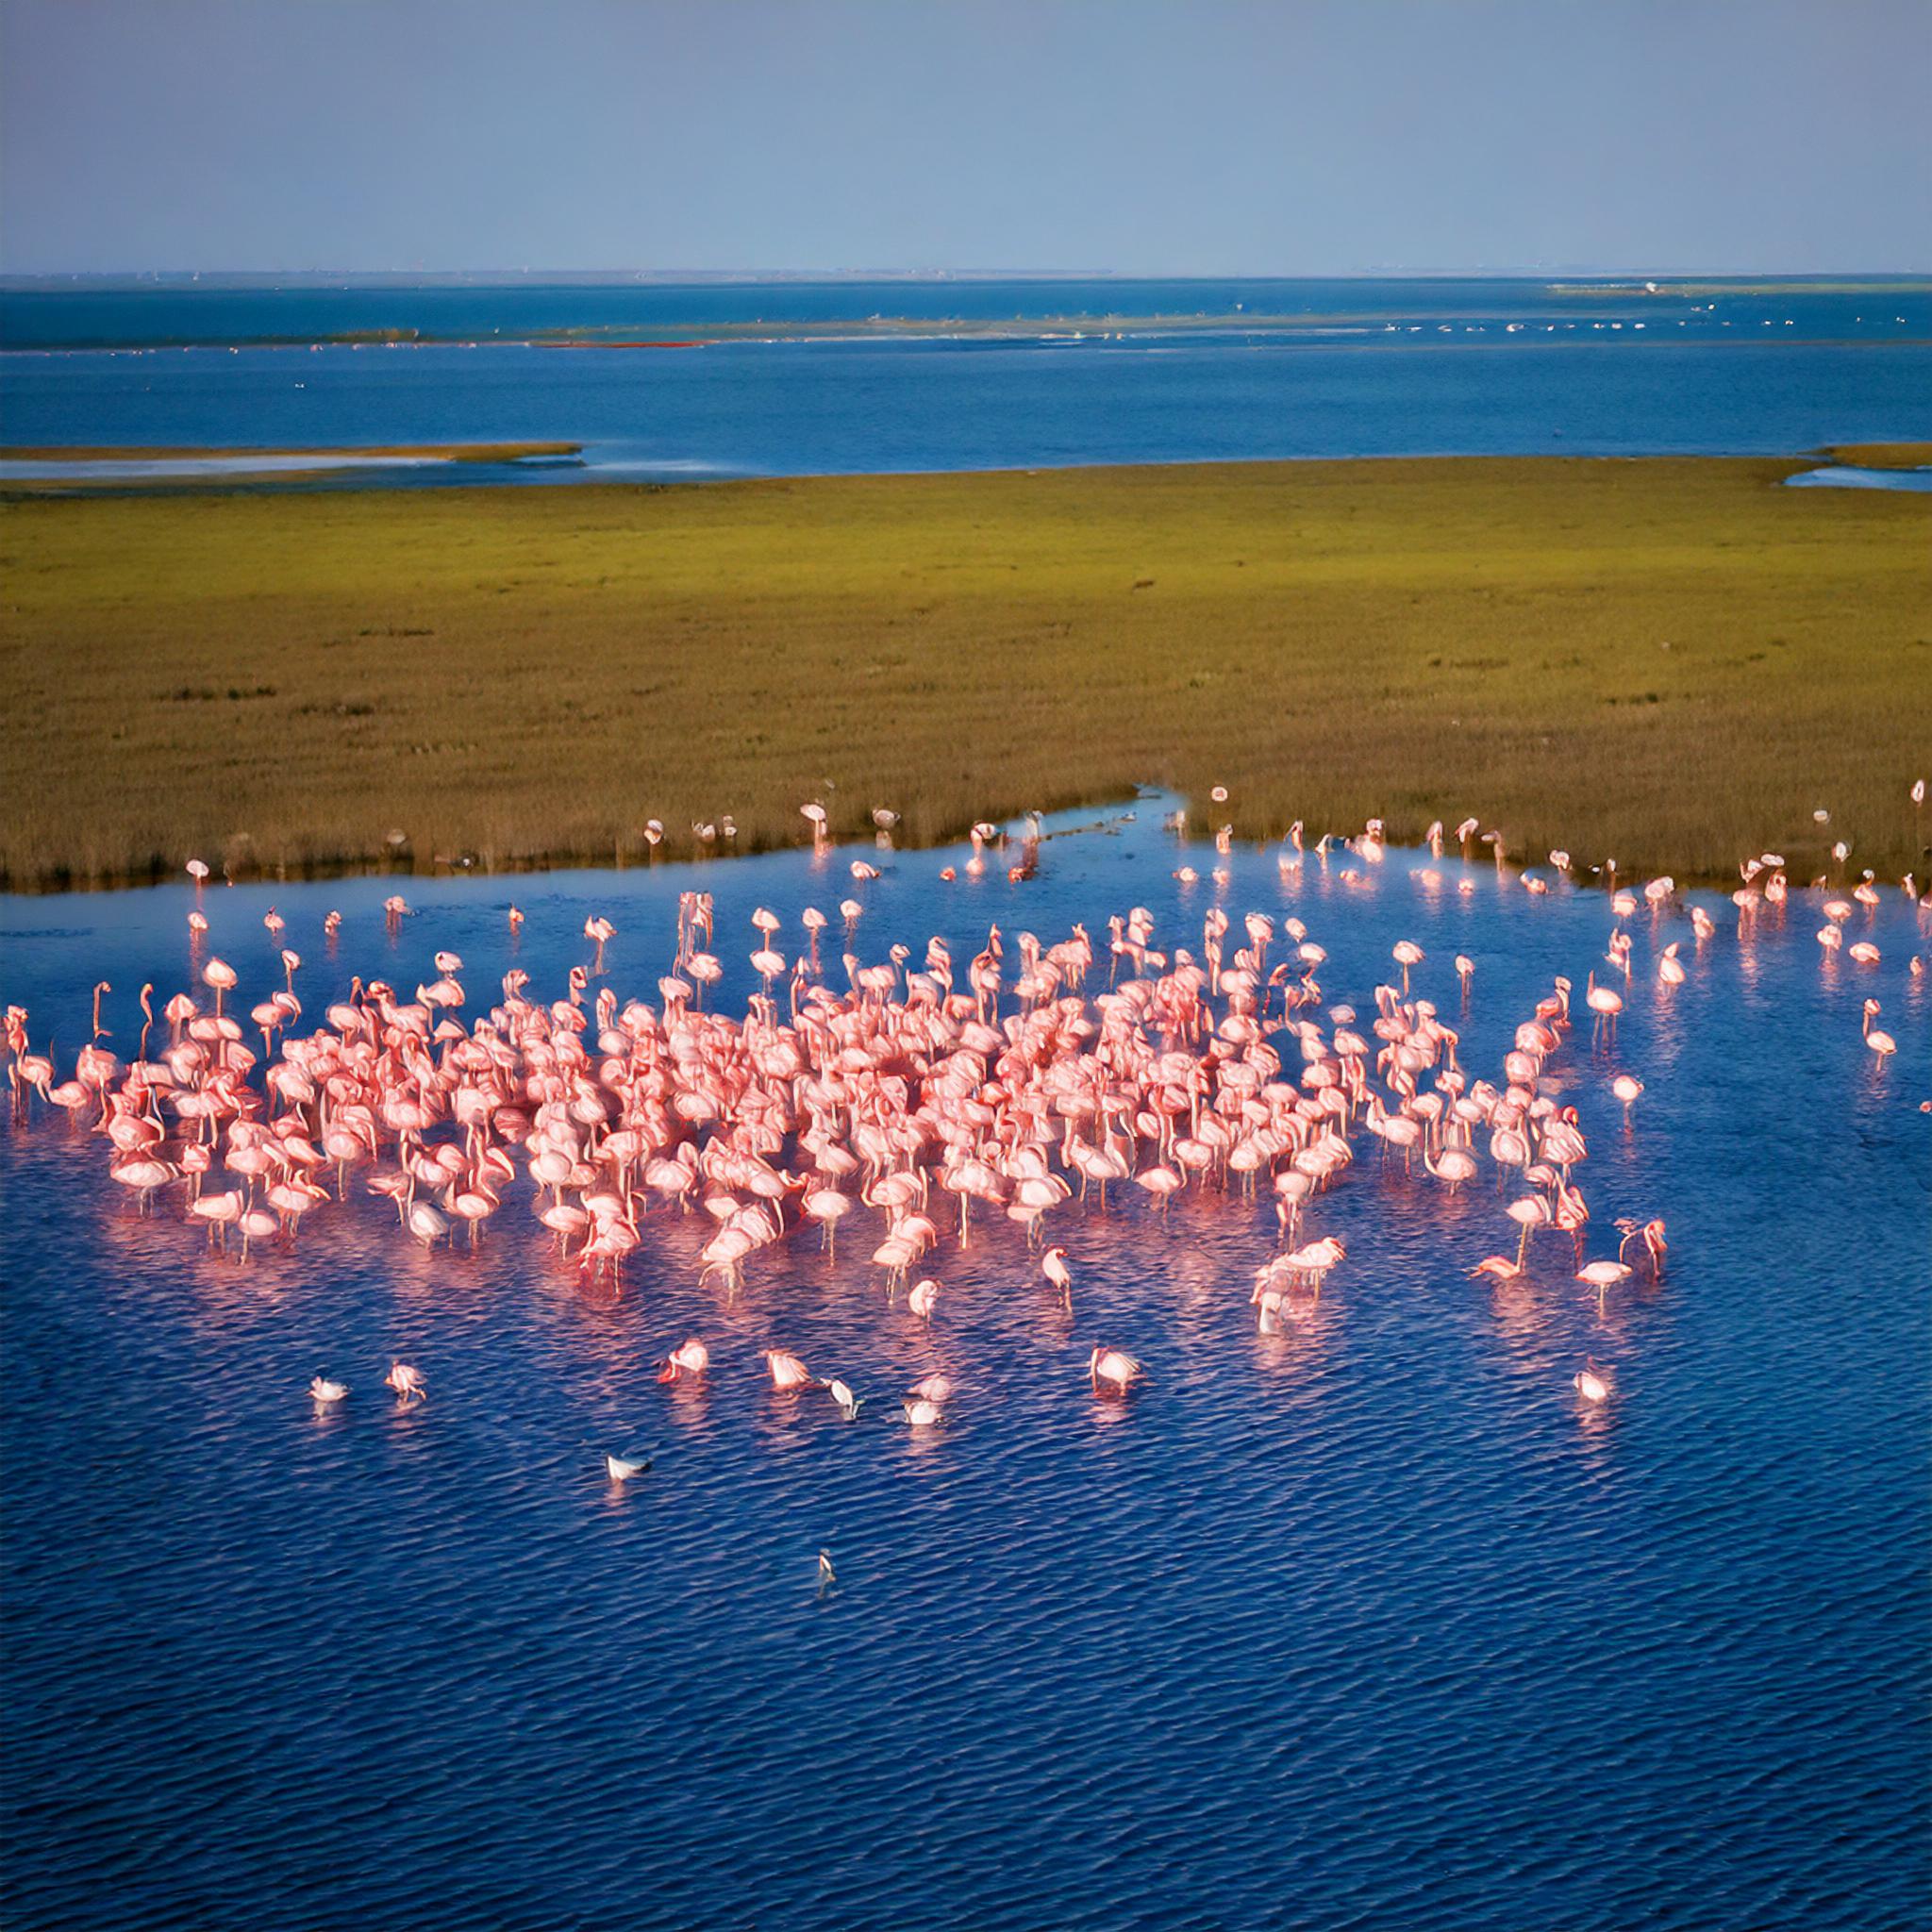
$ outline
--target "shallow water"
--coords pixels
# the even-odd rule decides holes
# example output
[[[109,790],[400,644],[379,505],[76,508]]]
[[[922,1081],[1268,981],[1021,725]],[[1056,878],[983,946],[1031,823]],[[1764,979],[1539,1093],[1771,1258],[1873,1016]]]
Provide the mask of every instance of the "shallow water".
[[[1748,933],[1715,894],[1719,937],[1696,947],[1680,909],[1635,920],[1637,974],[1614,1043],[1592,1044],[1584,1015],[1548,1072],[1591,1135],[1591,1254],[1610,1253],[1617,1214],[1663,1214],[1673,1241],[1665,1279],[1611,1292],[1601,1318],[1559,1236],[1537,1238],[1530,1281],[1496,1291],[1466,1271],[1514,1237],[1489,1175],[1457,1196],[1366,1146],[1307,1222],[1349,1243],[1316,1308],[1275,1340],[1255,1335],[1249,1277],[1274,1244],[1266,1203],[1191,1191],[1160,1224],[1137,1198],[1053,1217],[1077,1281],[1070,1320],[1004,1223],[930,1257],[945,1293],[931,1336],[879,1292],[862,1209],[829,1260],[807,1236],[755,1263],[736,1307],[695,1286],[698,1218],[654,1212],[619,1297],[584,1291],[511,1191],[477,1249],[421,1254],[369,1197],[317,1211],[293,1247],[222,1260],[167,1207],[142,1221],[108,1180],[99,1142],[42,1110],[0,1131],[6,1322],[8,1917],[14,1925],[315,1926],[361,1917],[425,1925],[1293,1925],[1890,1927],[1919,1923],[1932,1873],[1928,1205],[1932,1205],[1932,1040],[1919,917],[1895,890],[1854,923],[1883,959],[1820,958],[1818,893],[1761,912]],[[172,993],[210,948],[239,968],[244,1002],[280,983],[267,906],[284,914],[311,1016],[359,971],[412,987],[445,945],[465,955],[474,1005],[512,962],[557,996],[592,911],[614,920],[610,984],[655,1002],[681,888],[713,891],[730,1008],[751,989],[752,907],[796,914],[854,891],[842,854],[506,880],[361,880],[210,891],[208,948],[189,948],[186,890],[0,902],[1,989],[70,1061],[100,977],[115,1048],[133,1048],[141,981]],[[1423,885],[1413,855],[1279,872],[1274,851],[1240,851],[1190,889],[1154,799],[1044,843],[1037,878],[941,881],[936,852],[881,858],[854,947],[868,961],[942,931],[963,962],[993,922],[1052,940],[1141,902],[1158,913],[1156,944],[1197,944],[1208,906],[1300,916],[1329,954],[1323,987],[1368,1012],[1399,936],[1426,948],[1414,986],[1462,1030],[1462,1063],[1488,1077],[1555,973],[1584,980],[1613,923],[1600,891],[1529,893],[1488,864]],[[874,1398],[849,1427],[824,1397],[774,1397],[754,1351],[782,1342]],[[934,1365],[963,1385],[938,1432],[893,1425],[889,1400]],[[1153,1381],[1129,1403],[1096,1401],[1082,1372],[1096,1341],[1140,1354]],[[714,1349],[708,1391],[659,1389],[651,1361],[693,1329]],[[1619,1395],[1585,1413],[1569,1385],[1587,1352],[1616,1364]],[[429,1401],[402,1411],[378,1381],[394,1356],[425,1369]],[[1880,1066],[1858,1041],[1868,991],[1901,1050]],[[319,1418],[303,1391],[319,1368],[351,1383],[348,1402]],[[600,1457],[641,1445],[653,1474],[615,1490]],[[1684,939],[1689,982],[1656,984],[1657,948]],[[1627,1068],[1648,1083],[1626,1126],[1607,1083]],[[391,937],[379,903],[399,887],[415,909]],[[1450,961],[1476,962],[1466,1009]]]
[[[1786,478],[1787,483],[1794,487],[1827,487],[1911,491],[1932,491],[1932,467],[1924,466],[1902,469],[1880,469],[1843,465],[1828,465]]]
[[[1835,443],[1932,438],[1932,282],[1880,291],[1735,286],[1715,293],[1557,288],[1533,280],[1364,282],[769,284],[737,287],[0,291],[0,444],[234,448],[579,441],[582,467],[496,466],[344,472],[322,487],[697,479],[739,475],[955,471],[1088,464],[1451,454],[1791,454]],[[1096,325],[1048,338],[954,335],[786,340],[787,326],[883,315],[991,321],[1088,316]],[[668,340],[701,325],[764,319],[773,335],[685,348],[567,350],[528,345],[519,332],[570,326]],[[460,342],[308,345],[322,334],[379,326],[466,335]],[[1100,330],[1108,314],[1200,317],[1205,330]],[[47,345],[90,341],[149,345],[78,351]],[[160,346],[179,337],[241,346]]]

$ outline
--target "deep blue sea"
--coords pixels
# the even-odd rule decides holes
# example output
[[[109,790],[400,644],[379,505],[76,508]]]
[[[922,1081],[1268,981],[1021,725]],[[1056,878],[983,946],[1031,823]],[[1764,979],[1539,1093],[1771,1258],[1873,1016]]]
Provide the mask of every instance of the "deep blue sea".
[[[561,441],[584,445],[576,463],[462,468],[459,480],[542,483],[1228,459],[1446,454],[1801,454],[1831,442],[1932,439],[1932,281],[1844,291],[1826,284],[1562,285],[1530,280],[1284,282],[974,281],[386,288],[10,287],[0,291],[0,458],[8,446],[322,447]],[[719,324],[759,324],[756,336],[679,348],[564,348],[533,342],[543,331],[581,330],[589,340],[675,341]],[[1063,326],[1052,336],[862,334],[875,317]],[[356,486],[452,481],[442,466],[356,471]],[[435,339],[395,346],[325,342],[325,337],[403,328]],[[802,324],[836,327],[830,338],[788,335]]]
[[[5,1285],[6,1923],[23,1927],[827,1927],[1792,1928],[1921,1927],[1932,1891],[1932,994],[1925,918],[1892,885],[1852,923],[1880,961],[1821,954],[1816,891],[1752,923],[1708,893],[1717,936],[1697,944],[1681,903],[1634,919],[1634,980],[1613,1042],[1580,1015],[1547,1074],[1590,1138],[1591,1253],[1610,1253],[1620,1214],[1667,1218],[1667,1273],[1592,1297],[1562,1236],[1538,1236],[1527,1280],[1497,1287],[1468,1270],[1515,1239],[1491,1174],[1456,1196],[1358,1135],[1358,1159],[1310,1211],[1349,1255],[1285,1336],[1257,1337],[1248,1289],[1275,1239],[1267,1202],[1191,1191],[1158,1224],[1138,1193],[1053,1217],[1077,1282],[1071,1316],[1047,1292],[1017,1230],[995,1219],[929,1257],[945,1295],[930,1334],[881,1293],[861,1209],[828,1259],[808,1236],[757,1259],[736,1302],[696,1283],[701,1216],[654,1211],[619,1294],[585,1291],[513,1187],[477,1248],[421,1252],[369,1196],[316,1211],[292,1245],[220,1258],[171,1195],[142,1220],[85,1129],[41,1107],[0,1126],[0,1276]],[[175,991],[213,949],[238,967],[243,1007],[281,984],[278,942],[303,955],[295,986],[313,1016],[359,973],[411,988],[455,947],[479,1005],[513,963],[546,1000],[591,957],[586,916],[613,920],[608,984],[656,1003],[682,889],[713,892],[728,1007],[753,991],[751,908],[770,905],[793,950],[800,908],[852,893],[844,852],[618,873],[214,887],[197,951],[188,889],[0,902],[0,990],[70,1064],[99,979],[113,1048],[134,1049],[141,984]],[[1600,972],[1614,916],[1604,894],[1446,862],[1317,860],[1284,875],[1273,851],[1180,854],[1154,800],[1059,821],[1032,880],[940,878],[953,853],[878,854],[853,947],[868,962],[942,932],[963,962],[994,923],[1050,941],[1144,904],[1162,946],[1198,945],[1208,908],[1299,917],[1327,952],[1324,991],[1370,1013],[1398,937],[1425,948],[1416,977],[1488,1078],[1554,974]],[[780,1343],[874,1399],[850,1425],[824,1397],[774,1396],[755,1352]],[[1153,1379],[1129,1401],[1096,1400],[1083,1369],[1096,1341],[1132,1349]],[[934,1367],[961,1385],[939,1430],[895,1425],[891,1399]],[[651,1363],[693,1330],[714,1350],[708,1389],[661,1389]],[[1614,1365],[1618,1393],[1591,1410],[1570,1386],[1587,1355]],[[379,1380],[396,1356],[424,1369],[430,1399],[403,1409]],[[1882,1064],[1859,1041],[1868,993],[1900,1045]],[[613,1487],[603,1455],[651,1452],[650,1476]],[[324,1369],[352,1393],[319,1414],[304,1389]],[[1667,941],[1683,941],[1685,985],[1656,980]],[[1646,1082],[1627,1120],[1608,1083],[1625,1070]]]

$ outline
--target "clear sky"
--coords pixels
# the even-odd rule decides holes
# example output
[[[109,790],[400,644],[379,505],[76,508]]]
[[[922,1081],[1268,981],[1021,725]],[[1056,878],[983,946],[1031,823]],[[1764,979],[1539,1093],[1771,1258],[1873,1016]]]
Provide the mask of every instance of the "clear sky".
[[[0,268],[9,273],[200,269],[1082,269],[1179,274],[1299,274],[1521,267],[1750,273],[1927,269],[1932,257],[1932,0],[0,0]]]

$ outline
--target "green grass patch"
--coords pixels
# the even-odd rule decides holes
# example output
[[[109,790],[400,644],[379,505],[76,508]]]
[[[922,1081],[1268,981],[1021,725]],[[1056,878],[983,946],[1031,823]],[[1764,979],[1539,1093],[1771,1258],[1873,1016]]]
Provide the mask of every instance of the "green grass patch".
[[[1834,462],[1864,468],[1908,469],[1932,465],[1932,442],[1903,441],[1841,445],[1831,446],[1826,453]]]
[[[1521,856],[1565,844],[1583,860],[1714,876],[1769,844],[1817,871],[1834,836],[1888,874],[1915,862],[1922,839],[1906,791],[1932,761],[1931,505],[1909,493],[1780,490],[1798,460],[1525,458],[1219,465],[632,487],[17,499],[0,509],[5,791],[0,872],[13,888],[165,876],[194,853],[242,874],[471,859],[486,867],[639,860],[651,816],[688,852],[691,822],[734,813],[742,849],[797,841],[799,803],[822,798],[841,832],[858,834],[875,804],[898,808],[914,841],[952,837],[978,816],[1095,802],[1158,781],[1199,800],[1224,783],[1241,837],[1276,837],[1297,817],[1317,832],[1384,815],[1396,837],[1475,812]]]

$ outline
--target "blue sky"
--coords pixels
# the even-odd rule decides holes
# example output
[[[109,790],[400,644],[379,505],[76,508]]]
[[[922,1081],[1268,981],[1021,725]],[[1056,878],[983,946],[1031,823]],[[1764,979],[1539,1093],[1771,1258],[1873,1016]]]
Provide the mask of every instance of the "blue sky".
[[[1924,135],[1932,42],[1929,0],[0,0],[0,268],[8,273],[239,269],[1081,269],[1218,275],[1587,266],[1695,272],[1923,270],[1932,265],[1932,142]]]

